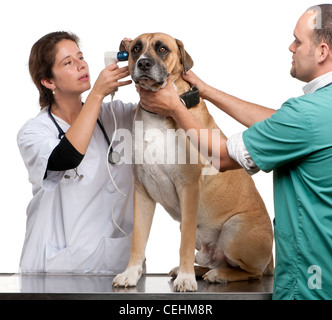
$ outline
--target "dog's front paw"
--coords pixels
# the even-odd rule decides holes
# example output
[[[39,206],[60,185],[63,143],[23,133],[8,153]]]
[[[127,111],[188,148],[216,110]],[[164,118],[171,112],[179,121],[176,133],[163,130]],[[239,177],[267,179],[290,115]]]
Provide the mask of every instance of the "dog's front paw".
[[[137,266],[135,267],[131,267],[127,269],[121,274],[117,275],[114,279],[112,284],[116,287],[125,287],[136,286],[136,285],[142,274],[142,268],[141,266]]]
[[[195,278],[195,274],[188,274],[179,272],[177,277],[174,281],[174,291],[184,292],[189,291],[197,291],[197,283]]]
[[[217,283],[226,284],[228,281],[227,277],[228,276],[224,275],[216,269],[213,269],[207,272],[207,273],[203,275],[203,278],[206,282],[211,283]]]

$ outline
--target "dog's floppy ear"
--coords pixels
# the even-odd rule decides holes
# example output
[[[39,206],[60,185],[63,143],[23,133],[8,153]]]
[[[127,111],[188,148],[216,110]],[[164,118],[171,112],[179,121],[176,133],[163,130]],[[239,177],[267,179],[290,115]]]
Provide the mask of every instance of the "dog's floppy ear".
[[[183,42],[179,40],[176,40],[176,42],[178,46],[181,58],[181,61],[183,66],[184,72],[185,73],[193,67],[194,63],[191,57],[184,48]]]
[[[119,48],[120,51],[128,51],[129,53],[129,48],[132,41],[133,40],[125,39],[121,41]]]

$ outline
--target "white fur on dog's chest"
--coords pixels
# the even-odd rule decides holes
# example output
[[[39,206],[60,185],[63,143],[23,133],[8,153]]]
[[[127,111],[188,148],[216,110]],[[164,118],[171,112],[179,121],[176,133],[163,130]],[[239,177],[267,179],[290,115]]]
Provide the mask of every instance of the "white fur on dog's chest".
[[[134,169],[139,180],[143,184],[153,200],[161,204],[175,220],[180,220],[181,214],[178,195],[174,183],[174,177],[180,174],[177,167],[174,163],[169,163],[170,160],[177,159],[178,150],[171,142],[176,141],[175,136],[175,130],[169,130],[165,118],[160,116],[155,115],[139,110],[135,120],[134,141],[134,148],[135,162]]]

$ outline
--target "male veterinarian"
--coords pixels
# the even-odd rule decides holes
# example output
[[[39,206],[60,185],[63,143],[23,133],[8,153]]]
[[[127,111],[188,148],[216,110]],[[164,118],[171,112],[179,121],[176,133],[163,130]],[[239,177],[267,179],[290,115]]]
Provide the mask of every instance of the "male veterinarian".
[[[228,141],[219,141],[218,146],[221,150],[220,163],[220,171],[243,167],[251,174],[261,170],[268,172],[273,170],[274,182],[276,260],[273,299],[332,299],[332,265],[331,261],[332,243],[332,4],[311,7],[301,16],[294,30],[295,39],[289,48],[292,53],[292,60],[291,76],[307,83],[304,89],[305,95],[288,100],[277,111],[237,99],[206,84],[190,71],[183,78],[198,87],[202,96],[249,128],[244,132],[231,137]],[[194,128],[198,131],[205,128],[186,108],[177,95],[170,81],[165,88],[154,93],[139,89],[142,105],[149,110],[167,116],[171,116],[186,130]],[[215,146],[210,138],[208,145],[199,145],[212,151]]]

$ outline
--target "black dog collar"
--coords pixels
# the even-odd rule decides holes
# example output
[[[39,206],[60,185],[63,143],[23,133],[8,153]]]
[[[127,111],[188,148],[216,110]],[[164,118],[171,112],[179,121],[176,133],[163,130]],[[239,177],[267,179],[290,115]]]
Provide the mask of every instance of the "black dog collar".
[[[200,100],[200,94],[198,89],[196,86],[192,86],[189,91],[185,92],[184,94],[180,95],[180,98],[183,104],[189,109],[199,104]]]
[[[196,86],[192,86],[190,89],[190,90],[179,96],[181,101],[186,107],[188,109],[190,109],[195,106],[199,104],[200,100],[200,94],[198,89]],[[145,109],[141,106],[142,109],[147,112],[153,114],[157,114],[155,113]]]

